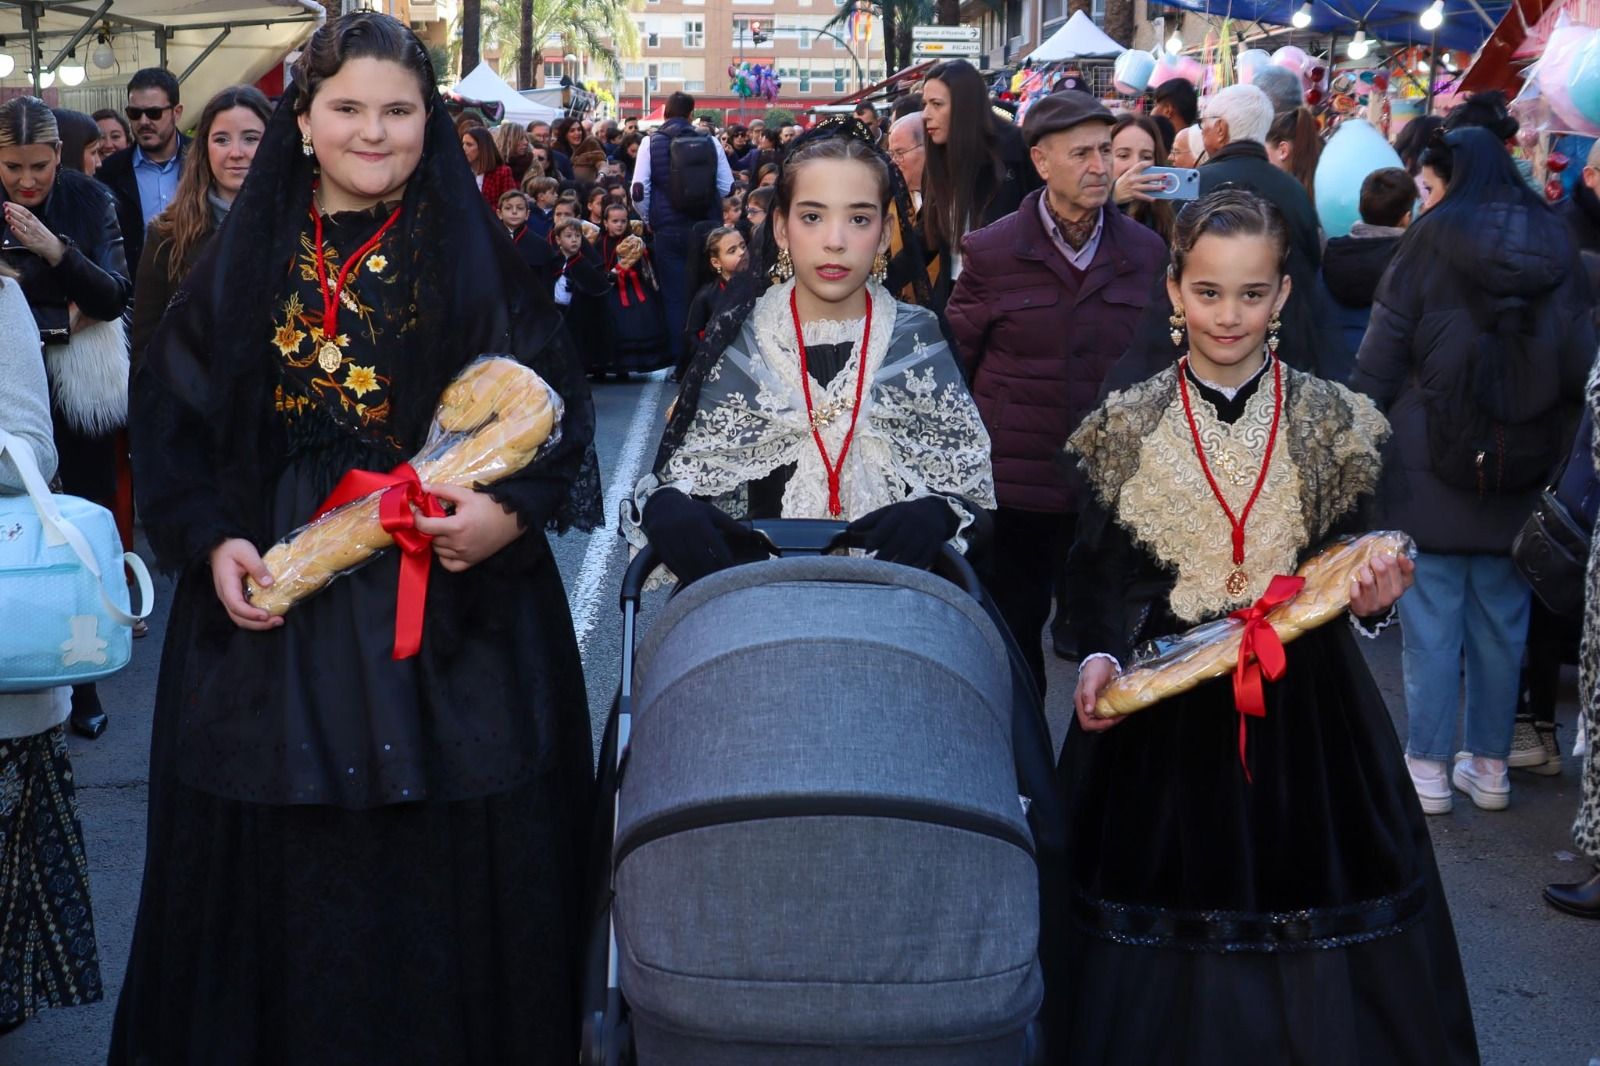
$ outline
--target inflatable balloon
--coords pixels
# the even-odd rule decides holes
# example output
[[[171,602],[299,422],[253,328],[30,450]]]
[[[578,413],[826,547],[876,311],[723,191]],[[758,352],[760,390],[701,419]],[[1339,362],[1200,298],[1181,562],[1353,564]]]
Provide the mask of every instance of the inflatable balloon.
[[[1130,49],[1116,58],[1114,65],[1114,86],[1118,92],[1130,95],[1137,95],[1144,92],[1150,85],[1152,75],[1156,68],[1156,61],[1150,53],[1145,51]]]
[[[1262,49],[1248,49],[1239,53],[1235,62],[1235,68],[1236,82],[1240,84],[1252,84],[1257,71],[1273,64],[1271,55]]]
[[[1566,82],[1567,93],[1573,106],[1582,117],[1592,123],[1600,124],[1600,33],[1591,33],[1578,50]]]
[[[1278,48],[1271,56],[1271,63],[1276,66],[1282,67],[1303,76],[1307,67],[1311,65],[1309,58],[1301,48],[1291,45]]]
[[[1593,28],[1565,23],[1562,15],[1563,22],[1552,32],[1534,75],[1538,86],[1560,127],[1567,131],[1600,137],[1600,125],[1591,120],[1577,108],[1570,94],[1569,85],[1579,53],[1595,34]]]
[[[1187,56],[1174,56],[1165,53],[1157,62],[1148,84],[1158,87],[1166,81],[1179,78],[1189,81],[1198,88],[1205,73],[1205,68],[1197,59]]]
[[[1315,172],[1315,207],[1327,237],[1347,236],[1355,222],[1360,220],[1359,205],[1361,182],[1373,171],[1402,165],[1399,156],[1377,128],[1363,119],[1350,118],[1341,122],[1323,150]]]

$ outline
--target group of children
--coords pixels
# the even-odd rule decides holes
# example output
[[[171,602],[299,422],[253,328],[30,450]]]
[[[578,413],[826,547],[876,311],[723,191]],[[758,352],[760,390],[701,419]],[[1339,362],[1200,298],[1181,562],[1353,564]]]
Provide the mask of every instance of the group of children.
[[[650,261],[648,230],[635,213],[624,189],[593,186],[582,199],[574,189],[563,193],[556,178],[534,176],[523,189],[507,190],[498,197],[497,214],[523,259],[559,307],[591,379],[602,380],[611,373],[625,380],[630,373],[652,371],[671,364],[660,281]],[[701,341],[719,295],[733,274],[744,267],[750,233],[765,221],[773,190],[763,187],[752,191],[747,202],[738,192],[723,199],[723,224],[705,235],[702,255],[691,264],[688,286],[692,293],[682,362],[673,371],[677,378]]]

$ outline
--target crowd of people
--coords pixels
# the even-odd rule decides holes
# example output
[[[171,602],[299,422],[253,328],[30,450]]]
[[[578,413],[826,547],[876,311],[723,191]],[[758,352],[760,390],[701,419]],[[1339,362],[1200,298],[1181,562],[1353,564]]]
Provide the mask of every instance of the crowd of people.
[[[1049,653],[1081,664],[1041,840],[1040,950],[1044,1047],[1059,1062],[1478,1062],[1466,983],[1426,824],[1462,798],[1489,812],[1510,806],[1516,770],[1560,773],[1555,680],[1581,632],[1579,696],[1590,739],[1575,837],[1595,876],[1543,890],[1568,915],[1600,917],[1600,563],[1591,559],[1585,617],[1561,617],[1534,600],[1510,555],[1513,541],[1600,395],[1596,345],[1600,146],[1567,205],[1552,210],[1511,155],[1517,125],[1495,93],[1407,127],[1397,147],[1405,166],[1370,173],[1350,235],[1326,238],[1312,196],[1321,132],[1292,78],[1229,87],[1203,100],[1181,79],[1120,114],[1073,87],[1036,100],[1017,123],[965,60],[935,63],[915,93],[813,127],[711,126],[679,92],[647,134],[635,118],[520,124],[447,113],[425,48],[399,21],[363,11],[317,29],[276,104],[248,85],[222,90],[186,125],[178,80],[160,68],[133,75],[124,111],[81,115],[23,96],[0,103],[0,426],[27,440],[58,489],[112,508],[130,551],[136,515],[161,567],[177,577],[156,697],[144,886],[110,1051],[111,1063],[568,1062],[576,1055],[597,795],[583,670],[548,536],[603,524],[590,383],[668,368],[678,389],[652,470],[632,488],[619,531],[683,585],[766,554],[744,519],[835,518],[877,559],[928,569],[948,543],[969,555],[995,625],[1017,651],[1016,699],[1044,699]],[[384,554],[283,616],[253,605],[245,584],[272,585],[265,549],[307,522],[350,470],[396,471],[424,445],[441,391],[477,357],[497,352],[530,365],[560,398],[559,431],[525,470],[478,490],[431,485],[414,525],[436,558],[418,653],[394,657],[400,553]],[[64,729],[98,738],[111,720],[92,684],[0,698],[0,1034],[42,1010],[97,1001],[103,988]],[[1364,567],[1350,586],[1348,620],[1302,637],[1248,715],[1223,679],[1127,719],[1101,716],[1098,699],[1147,643],[1264,603],[1275,581],[1337,537],[1374,529],[1403,530],[1417,554]],[[1407,734],[1397,741],[1357,641],[1400,625]],[[1162,199],[1150,167],[1199,167],[1194,202]],[[0,493],[23,488],[0,456]]]

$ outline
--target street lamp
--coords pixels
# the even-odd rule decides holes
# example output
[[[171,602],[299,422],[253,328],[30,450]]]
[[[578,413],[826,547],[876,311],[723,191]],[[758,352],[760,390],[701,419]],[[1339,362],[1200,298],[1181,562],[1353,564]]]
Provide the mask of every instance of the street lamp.
[[[1444,7],[1443,0],[1434,0],[1434,2],[1419,15],[1419,23],[1422,29],[1432,32],[1440,28],[1444,20]]]
[[[15,60],[8,53],[0,52],[0,78],[9,77],[15,69]]]
[[[1168,39],[1166,43],[1166,49],[1169,54],[1176,55],[1180,53],[1183,49],[1184,43],[1182,36],[1176,29]]]
[[[1347,47],[1347,57],[1352,60],[1360,60],[1366,58],[1370,50],[1370,46],[1365,29],[1358,29]]]
[[[1311,26],[1313,19],[1313,5],[1309,1],[1301,5],[1292,16],[1291,23],[1294,28],[1304,30]]]
[[[62,63],[56,70],[63,84],[70,87],[77,86],[85,80],[86,70],[82,65],[75,62]]]

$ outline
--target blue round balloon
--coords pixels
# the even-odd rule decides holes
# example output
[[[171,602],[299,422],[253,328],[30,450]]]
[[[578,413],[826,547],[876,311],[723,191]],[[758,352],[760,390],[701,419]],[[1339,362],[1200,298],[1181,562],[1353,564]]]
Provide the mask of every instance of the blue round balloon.
[[[1348,119],[1341,123],[1325,147],[1315,172],[1316,210],[1327,237],[1347,236],[1356,222],[1360,221],[1359,204],[1361,185],[1368,174],[1380,169],[1402,166],[1400,157],[1379,131],[1365,120]]]
[[[1600,124],[1600,32],[1592,35],[1579,49],[1569,69],[1567,81],[1568,96],[1576,109],[1592,123]]]

